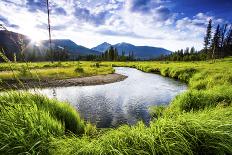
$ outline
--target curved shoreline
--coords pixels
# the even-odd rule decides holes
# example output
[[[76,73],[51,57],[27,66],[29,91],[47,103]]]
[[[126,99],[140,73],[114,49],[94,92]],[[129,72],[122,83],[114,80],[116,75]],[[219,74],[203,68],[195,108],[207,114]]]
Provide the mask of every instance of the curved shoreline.
[[[89,76],[91,77],[83,77],[67,79],[62,79],[56,80],[58,79],[40,80],[42,81],[34,80],[24,80],[20,81],[22,82],[21,84],[18,82],[14,80],[15,81],[8,81],[1,84],[3,90],[6,89],[20,89],[39,88],[60,87],[79,86],[84,86],[99,85],[112,83],[122,81],[126,79],[127,77],[127,76],[115,73],[111,74],[103,75]]]

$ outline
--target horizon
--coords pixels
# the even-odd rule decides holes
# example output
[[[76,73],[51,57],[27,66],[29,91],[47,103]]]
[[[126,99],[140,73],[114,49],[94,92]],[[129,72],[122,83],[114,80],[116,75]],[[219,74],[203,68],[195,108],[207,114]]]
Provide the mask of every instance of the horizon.
[[[58,1],[50,0],[52,39],[69,39],[73,41],[78,45],[84,46],[88,48],[92,48],[104,42],[115,44],[123,42],[129,43],[138,46],[148,46],[159,47],[174,51],[194,46],[198,50],[203,49],[203,40],[209,19],[213,19],[214,27],[218,24],[231,23],[232,19],[228,14],[232,14],[232,3],[225,0],[218,1],[214,0],[202,0],[200,3],[193,0],[186,2],[182,0],[175,2],[172,0],[111,0],[87,1],[81,0],[77,1],[71,0]],[[7,27],[8,30],[26,35],[35,40],[48,40],[46,7],[44,0],[3,0],[0,4],[0,23]]]

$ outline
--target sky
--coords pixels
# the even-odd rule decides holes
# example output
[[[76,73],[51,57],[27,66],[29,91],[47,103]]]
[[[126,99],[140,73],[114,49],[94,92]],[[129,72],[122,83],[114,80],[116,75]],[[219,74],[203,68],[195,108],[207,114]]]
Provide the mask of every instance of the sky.
[[[179,49],[193,46],[197,49],[203,48],[203,39],[209,18],[213,20],[214,28],[218,24],[232,23],[232,0],[49,0],[51,15],[52,39],[70,39],[78,44],[91,48],[96,46],[101,43],[106,42],[113,44],[125,42],[140,46],[145,45],[165,48],[174,51]],[[48,38],[47,23],[46,0],[1,0],[0,5],[0,24],[3,24],[8,30],[18,32],[27,35],[36,41],[40,40],[44,40]]]

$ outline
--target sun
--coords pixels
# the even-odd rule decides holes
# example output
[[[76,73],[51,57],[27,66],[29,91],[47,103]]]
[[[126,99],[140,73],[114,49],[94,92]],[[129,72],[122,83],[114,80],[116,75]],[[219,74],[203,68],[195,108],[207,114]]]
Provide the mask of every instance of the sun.
[[[28,30],[27,33],[30,39],[30,42],[32,45],[39,46],[41,45],[41,41],[47,38],[45,38],[45,33],[42,31],[35,28],[31,28],[31,27],[26,30]]]
[[[38,32],[38,33],[34,31],[34,32],[30,34],[30,38],[31,42],[30,40],[31,44],[32,44],[36,46],[40,46],[41,44],[42,39],[43,41],[43,35],[42,34]]]
[[[41,44],[41,40],[36,38],[30,38],[31,42],[30,40],[30,43],[36,46],[40,46]]]

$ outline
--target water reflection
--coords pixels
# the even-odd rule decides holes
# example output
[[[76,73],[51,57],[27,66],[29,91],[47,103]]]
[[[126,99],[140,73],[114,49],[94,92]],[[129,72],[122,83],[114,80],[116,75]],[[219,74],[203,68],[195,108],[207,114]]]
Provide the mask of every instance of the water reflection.
[[[152,105],[168,104],[173,97],[187,89],[186,85],[180,82],[154,74],[144,73],[135,69],[127,68],[119,68],[115,68],[117,73],[122,74],[128,76],[126,80],[119,82],[110,84],[93,86],[86,86],[64,87],[46,89],[36,90],[40,93],[46,95],[51,98],[56,98],[62,101],[67,101],[77,108],[82,118],[95,124],[99,127],[105,128],[106,127],[116,127],[122,124],[134,124],[138,121],[141,120],[148,124],[150,119],[148,112],[148,107]]]

